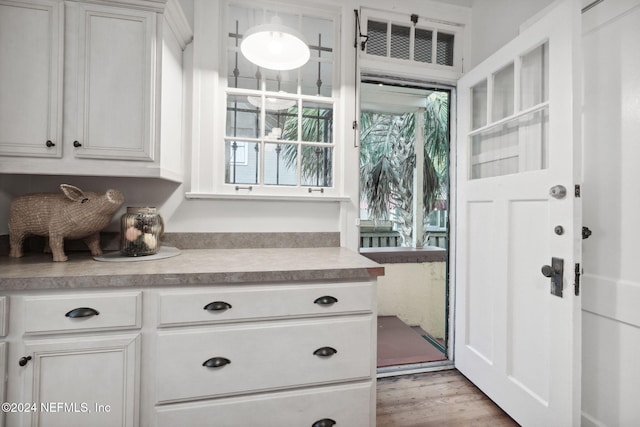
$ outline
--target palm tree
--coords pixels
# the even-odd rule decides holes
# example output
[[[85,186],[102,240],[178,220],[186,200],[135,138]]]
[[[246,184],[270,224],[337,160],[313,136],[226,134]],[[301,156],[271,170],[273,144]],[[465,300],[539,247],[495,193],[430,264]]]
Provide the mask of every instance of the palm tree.
[[[411,246],[413,242],[413,216],[412,212],[413,198],[413,174],[415,166],[415,153],[414,144],[416,120],[414,113],[398,114],[386,114],[363,112],[361,116],[361,134],[360,167],[361,199],[367,202],[369,219],[378,220],[391,220],[403,237],[403,246]],[[427,97],[427,105],[424,112],[425,125],[423,206],[425,219],[438,200],[442,198],[448,185],[448,92],[434,92]]]
[[[361,199],[366,201],[370,220],[391,220],[402,234],[405,247],[413,244],[413,173],[415,166],[415,114],[381,114],[364,111],[361,115],[360,181],[361,185]],[[432,92],[428,97],[424,113],[425,125],[423,206],[425,219],[438,200],[443,198],[448,187],[449,117],[449,94],[445,92]],[[331,185],[332,156],[327,148],[319,146],[302,146],[301,181],[321,186]],[[302,141],[332,141],[332,113],[331,109],[305,108],[303,112],[302,131]],[[286,118],[282,135],[284,140],[296,140],[298,134],[297,107],[292,107],[284,114]],[[287,168],[297,168],[298,148],[296,144],[283,144],[282,158]]]
[[[301,163],[302,182],[308,185],[324,187],[332,185],[333,156],[329,147],[302,145],[301,150],[302,154]],[[302,129],[302,141],[309,141],[326,142],[332,140],[333,126],[333,110],[326,108],[303,108]],[[297,140],[298,132],[297,107],[291,107],[288,112],[288,117],[285,123],[282,136],[285,140]],[[297,169],[298,150],[296,145],[289,144],[284,146],[283,157],[286,167]]]

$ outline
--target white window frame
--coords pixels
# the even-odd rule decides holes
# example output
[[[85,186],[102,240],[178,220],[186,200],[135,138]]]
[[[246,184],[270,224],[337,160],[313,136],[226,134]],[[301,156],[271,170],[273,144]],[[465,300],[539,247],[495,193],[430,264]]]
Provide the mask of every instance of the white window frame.
[[[387,40],[387,57],[367,54],[366,49],[361,52],[361,66],[363,70],[374,69],[379,73],[406,78],[415,78],[421,81],[431,81],[454,86],[463,73],[463,58],[468,55],[466,41],[464,36],[468,22],[460,16],[453,16],[448,13],[439,13],[435,11],[429,16],[419,16],[417,24],[411,23],[411,13],[393,12],[370,8],[361,7],[361,18],[362,32],[366,35],[369,20],[387,23],[387,33],[393,24],[405,27],[412,27],[410,35],[410,59],[394,58],[390,56],[389,40]],[[415,28],[432,31],[432,56],[435,62],[437,34],[440,32],[454,35],[453,66],[416,61],[413,58],[414,52]],[[403,72],[397,72],[400,66]]]
[[[262,2],[251,2],[244,0],[227,0],[216,5],[219,22],[225,23],[209,33],[212,41],[215,36],[215,46],[208,46],[217,53],[210,56],[210,67],[215,68],[216,79],[209,79],[194,69],[194,105],[203,101],[197,99],[199,91],[212,90],[215,94],[208,109],[202,109],[199,117],[194,120],[194,147],[192,153],[192,170],[191,191],[186,193],[186,198],[213,198],[287,200],[310,200],[347,201],[351,198],[344,196],[342,173],[344,166],[343,154],[344,150],[344,133],[338,130],[344,128],[343,111],[343,91],[339,72],[341,55],[340,9],[335,7],[319,8],[310,8],[293,3],[289,4]],[[302,95],[298,85],[298,94],[286,93],[281,97],[298,100],[299,114],[302,115],[301,105],[306,102],[321,103],[331,103],[333,107],[333,137],[331,143],[319,144],[296,141],[300,145],[319,145],[333,148],[332,175],[332,187],[322,187],[302,185],[235,184],[225,183],[225,141],[229,139],[226,135],[227,94],[262,96],[274,94],[264,91],[264,84],[261,91],[227,87],[227,71],[228,34],[227,9],[229,4],[254,9],[274,10],[282,13],[304,15],[333,21],[332,86],[331,97]],[[212,136],[210,140],[196,134],[203,126],[207,128],[206,120],[212,121],[207,130],[211,131]],[[242,142],[274,142],[261,135],[261,138],[242,138]],[[215,82],[215,87],[203,85],[204,81]],[[261,109],[261,122],[264,123],[265,110]],[[199,67],[194,62],[194,68]],[[204,78],[198,80],[199,75]],[[281,141],[287,143],[293,141]]]

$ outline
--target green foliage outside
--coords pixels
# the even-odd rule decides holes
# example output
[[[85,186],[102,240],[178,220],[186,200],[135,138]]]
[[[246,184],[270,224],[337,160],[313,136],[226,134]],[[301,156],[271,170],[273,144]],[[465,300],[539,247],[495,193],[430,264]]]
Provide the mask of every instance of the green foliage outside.
[[[415,150],[414,143],[416,127],[415,114],[410,113],[394,115],[363,111],[361,115],[360,131],[360,174],[361,198],[368,206],[369,219],[374,221],[391,220],[403,237],[403,246],[413,246],[413,177],[415,166]],[[438,201],[447,198],[448,184],[449,124],[449,92],[433,92],[428,97],[424,112],[425,136],[423,204],[425,222]],[[332,158],[327,149],[320,150],[313,146],[301,146],[302,162],[301,167],[302,181],[314,181],[321,177],[317,185],[324,186],[331,185]],[[306,108],[303,112],[302,129],[302,141],[330,141],[332,129],[331,110]],[[297,108],[290,108],[283,132],[284,140],[296,140],[298,135]],[[283,152],[284,163],[290,168],[297,168],[298,147],[287,144]]]
[[[391,220],[404,239],[404,246],[413,246],[413,217],[412,213],[413,195],[413,176],[415,165],[415,154],[414,143],[416,127],[415,114],[410,113],[395,115],[362,111],[361,116],[360,180],[361,186],[361,199],[367,203],[370,220]],[[428,96],[425,117],[424,174],[423,201],[425,221],[438,200],[446,199],[448,185],[449,117],[448,92],[434,92]]]

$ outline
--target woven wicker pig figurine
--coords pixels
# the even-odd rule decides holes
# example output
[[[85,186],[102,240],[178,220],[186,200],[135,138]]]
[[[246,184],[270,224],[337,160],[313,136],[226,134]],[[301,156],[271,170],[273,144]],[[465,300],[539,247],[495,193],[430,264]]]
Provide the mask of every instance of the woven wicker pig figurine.
[[[85,193],[78,188],[71,185],[63,184],[59,186],[64,194],[43,193],[39,194],[29,194],[18,197],[12,202],[9,223],[10,245],[10,257],[23,257],[23,245],[25,238],[29,235],[48,236],[49,244],[54,261],[64,261],[68,259],[64,252],[64,239],[83,239],[89,248],[92,255],[101,255],[102,251],[99,243],[99,232],[110,223],[113,216],[123,203],[124,198],[121,192],[117,190],[109,189],[102,195],[90,192]]]

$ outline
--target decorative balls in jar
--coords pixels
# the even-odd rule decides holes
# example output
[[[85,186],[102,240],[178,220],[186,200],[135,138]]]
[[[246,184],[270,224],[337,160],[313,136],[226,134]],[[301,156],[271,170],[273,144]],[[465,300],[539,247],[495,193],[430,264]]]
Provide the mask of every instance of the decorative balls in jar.
[[[127,207],[127,212],[121,216],[121,224],[120,252],[126,256],[138,256],[153,255],[159,251],[161,244],[161,238],[164,226],[162,218],[157,212],[155,207]]]

